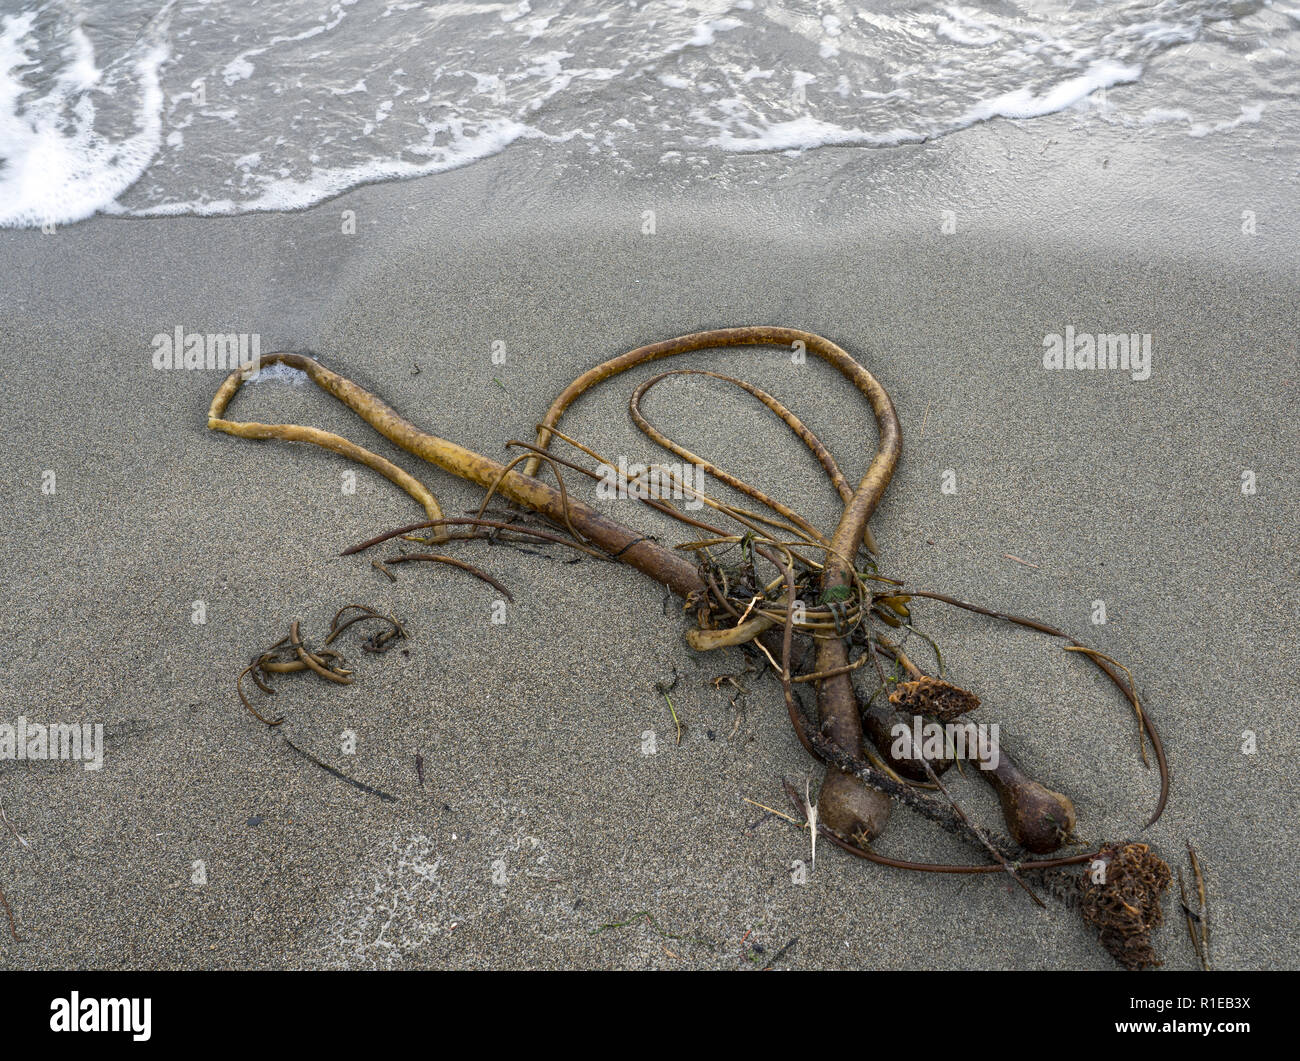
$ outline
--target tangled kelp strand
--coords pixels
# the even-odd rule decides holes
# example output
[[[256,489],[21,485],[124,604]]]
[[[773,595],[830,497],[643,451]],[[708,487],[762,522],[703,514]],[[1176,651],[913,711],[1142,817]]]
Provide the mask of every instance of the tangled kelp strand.
[[[1048,874],[1095,856],[1027,860],[1027,844],[1049,850],[1070,837],[1074,817],[1047,811],[1048,831],[1037,839],[1016,827],[1016,801],[1002,801],[1018,843],[979,827],[957,806],[930,761],[920,763],[925,782],[904,779],[863,740],[863,719],[852,678],[870,664],[882,689],[899,681],[884,673],[882,657],[918,683],[924,676],[902,647],[914,631],[933,647],[943,680],[939,646],[915,629],[913,598],[929,598],[1058,637],[1105,672],[1130,702],[1160,766],[1161,796],[1151,822],[1157,821],[1169,797],[1169,773],[1161,742],[1126,667],[1044,623],[1002,613],[931,591],[915,591],[877,573],[867,524],[893,474],[901,449],[901,428],[887,392],[865,368],[836,344],[811,333],[776,326],[704,331],[639,348],[591,368],[563,390],[539,424],[536,444],[508,442],[529,452],[503,464],[415,427],[380,399],[302,354],[271,354],[262,360],[298,368],[399,447],[486,489],[478,520],[495,494],[569,534],[564,544],[640,569],[682,598],[698,623],[690,638],[699,649],[752,644],[780,680],[792,726],[803,745],[827,766],[814,818],[819,831],[859,857],[905,869],[964,873],[1040,871]],[[867,398],[879,431],[876,451],[856,488],[849,486],[823,445],[776,399],[741,381],[714,373],[696,373],[742,387],[772,411],[814,452],[845,505],[835,532],[826,537],[795,511],[705,461],[713,475],[775,513],[770,517],[716,501],[692,486],[688,493],[744,529],[738,535],[696,519],[655,498],[639,498],[651,507],[716,537],[686,546],[697,555],[694,564],[649,536],[608,518],[572,496],[562,476],[562,466],[594,479],[597,474],[549,451],[557,437],[607,465],[594,451],[560,433],[557,425],[571,404],[594,386],[622,372],[660,359],[710,348],[765,345],[799,349],[831,364]],[[209,428],[245,437],[308,441],[366,463],[402,486],[424,507],[430,519],[369,540],[348,553],[421,528],[434,528],[433,541],[490,533],[486,527],[456,533],[425,496],[345,440],[291,425],[246,424],[225,419],[225,409],[242,383],[237,371],[222,384],[209,410]],[[930,866],[881,857],[867,847],[883,828],[896,799],[995,858],[991,864],[969,866]],[[634,423],[669,451],[696,457],[650,426],[638,409],[641,398],[665,373],[638,388],[631,405]],[[817,689],[817,721],[808,719],[794,691],[801,677]],[[713,551],[726,545],[740,551],[739,563],[726,563]],[[538,474],[544,467],[556,476],[556,487],[543,482]],[[922,789],[939,790],[948,802],[926,795]],[[888,591],[870,591],[871,580],[887,585]],[[1021,777],[1022,791],[1037,782]],[[316,661],[333,674],[328,659]]]

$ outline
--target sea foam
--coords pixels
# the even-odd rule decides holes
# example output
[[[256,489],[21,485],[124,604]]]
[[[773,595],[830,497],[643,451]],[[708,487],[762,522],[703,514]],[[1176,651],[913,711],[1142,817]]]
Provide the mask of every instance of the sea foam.
[[[599,7],[575,0],[420,4],[397,0],[264,0],[256,6],[228,5],[216,19],[208,6],[169,2],[156,14],[151,0],[38,0],[28,12],[0,17],[0,227],[58,225],[102,213],[134,216],[219,215],[302,209],[363,184],[423,177],[484,160],[525,141],[580,170],[612,161],[622,172],[661,164],[685,173],[728,164],[728,156],[797,155],[826,146],[877,148],[923,143],[992,120],[1028,121],[1071,109],[1083,121],[1121,123],[1144,135],[1254,135],[1252,128],[1295,112],[1291,66],[1300,33],[1293,5],[1229,0],[1135,0],[1125,5],[968,4],[785,0],[652,0]],[[1194,76],[1184,84],[1167,76],[1182,63]],[[1159,91],[1144,88],[1156,68],[1166,76]]]

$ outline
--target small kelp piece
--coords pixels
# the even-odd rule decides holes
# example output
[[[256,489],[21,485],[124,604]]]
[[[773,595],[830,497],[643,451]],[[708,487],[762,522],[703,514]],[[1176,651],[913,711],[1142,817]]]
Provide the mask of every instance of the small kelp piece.
[[[1097,929],[1102,944],[1126,969],[1137,970],[1161,964],[1152,946],[1151,933],[1162,921],[1161,897],[1173,878],[1169,866],[1143,843],[1126,843],[1103,846],[1080,880],[1081,909],[1084,920]]]
[[[980,703],[978,696],[948,682],[927,676],[901,683],[889,697],[890,702],[903,712],[931,717],[945,723],[979,707]]]
[[[299,621],[291,623],[290,633],[253,659],[236,678],[236,692],[249,713],[268,726],[279,727],[285,718],[269,719],[256,710],[243,690],[242,680],[247,675],[265,695],[274,695],[275,691],[268,682],[271,675],[309,671],[333,683],[345,685],[354,683],[353,671],[344,666],[346,660],[341,654],[328,648],[314,650],[308,647],[301,635]],[[397,640],[407,637],[405,629],[396,618],[384,615],[367,606],[349,603],[336,613],[324,644],[329,646],[346,630],[357,623],[378,620],[386,626],[362,643],[362,648],[369,653],[384,653]],[[345,620],[343,616],[350,612],[357,612]]]

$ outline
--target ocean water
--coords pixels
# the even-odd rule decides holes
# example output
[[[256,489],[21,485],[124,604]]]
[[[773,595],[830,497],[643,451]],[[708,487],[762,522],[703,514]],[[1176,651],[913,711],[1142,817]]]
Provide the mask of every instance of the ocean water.
[[[1063,111],[1151,136],[1294,139],[1300,116],[1300,0],[1152,0],[947,3],[928,0],[630,0],[512,0],[507,3],[274,0],[255,2],[100,0],[0,0],[0,227],[72,222],[94,215],[224,215],[305,207],[365,182],[426,177],[509,150],[542,152],[563,169],[676,172],[687,180],[759,154],[784,167],[829,144],[869,151],[924,142],[991,120],[1027,121]]]

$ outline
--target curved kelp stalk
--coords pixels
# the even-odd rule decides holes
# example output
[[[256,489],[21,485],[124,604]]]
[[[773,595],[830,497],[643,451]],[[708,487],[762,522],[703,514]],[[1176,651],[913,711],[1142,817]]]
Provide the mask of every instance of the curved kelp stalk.
[[[793,728],[804,747],[827,766],[811,825],[846,851],[884,866],[937,873],[1007,872],[1024,888],[1027,871],[1078,910],[1129,909],[1098,897],[1095,879],[1082,902],[1078,878],[1062,878],[1063,866],[1106,863],[1120,849],[1159,862],[1144,846],[1103,845],[1073,856],[1034,860],[1073,840],[1074,812],[1070,800],[1026,777],[1002,751],[1004,766],[988,777],[999,791],[1010,838],[975,825],[939,778],[953,757],[895,759],[883,739],[902,710],[943,719],[978,706],[978,698],[943,681],[938,646],[914,626],[909,600],[928,597],[1059,637],[1105,672],[1128,698],[1157,754],[1162,789],[1153,824],[1168,801],[1169,774],[1162,743],[1123,666],[1049,626],[928,592],[913,592],[875,571],[875,544],[868,527],[901,455],[901,430],[891,398],[870,372],[838,345],[816,334],[781,327],[744,327],[694,333],[633,350],[584,372],[557,396],[538,426],[536,443],[507,442],[521,452],[503,464],[415,426],[376,396],[301,353],[273,353],[261,358],[262,367],[280,363],[301,371],[399,447],[486,490],[484,502],[472,517],[447,518],[426,486],[390,462],[336,435],[308,427],[229,420],[224,414],[245,379],[245,368],[231,372],[212,399],[207,426],[239,437],[309,442],[363,463],[393,481],[421,505],[428,519],[386,532],[345,551],[352,554],[397,537],[432,543],[477,539],[559,544],[636,568],[680,596],[698,621],[687,640],[699,651],[752,644],[778,677]],[[611,472],[612,462],[559,430],[565,411],[585,392],[628,369],[689,352],[736,346],[777,346],[809,352],[837,369],[866,399],[876,421],[877,443],[863,478],[853,488],[821,441],[775,397],[739,379],[694,369],[670,370],[643,382],[631,397],[632,420],[651,440],[766,508],[770,515],[714,500],[696,485],[673,481],[686,494],[740,529],[687,515],[644,488],[629,495],[707,535],[670,549],[573,497],[564,471],[599,480],[602,476],[550,450],[557,438]],[[774,413],[816,457],[845,505],[829,537],[793,509],[680,446],[650,425],[639,407],[645,394],[665,377],[696,373],[740,387]],[[994,860],[969,866],[915,863],[879,855],[869,845],[885,828],[894,802],[903,803]],[[1149,965],[1156,959],[1140,935],[1147,920],[1118,933],[1094,920],[1103,939],[1124,937],[1123,962]],[[902,649],[912,634],[930,643],[939,662],[939,680],[924,674]],[[504,590],[491,576],[443,554],[393,556],[375,565],[391,578],[385,563],[425,560],[458,566]],[[546,527],[525,526],[518,510],[501,519],[484,518],[493,495],[544,520]],[[808,719],[796,688],[810,684],[816,689],[817,720]],[[877,691],[860,704],[854,676],[874,673]],[[893,684],[889,705],[877,704],[877,695]],[[544,467],[555,474],[555,486],[538,476]],[[298,653],[305,667],[323,662]],[[637,486],[646,473],[619,485]],[[1157,866],[1148,878],[1164,880]]]

